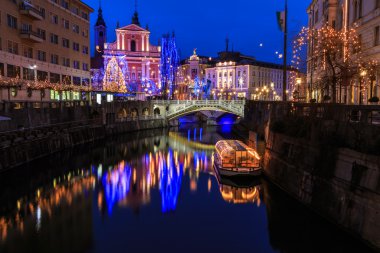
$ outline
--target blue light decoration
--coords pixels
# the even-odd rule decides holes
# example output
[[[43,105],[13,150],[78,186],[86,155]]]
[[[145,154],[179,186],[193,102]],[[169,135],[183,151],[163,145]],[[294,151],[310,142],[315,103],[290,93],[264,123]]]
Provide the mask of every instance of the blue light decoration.
[[[142,86],[141,84],[142,89],[147,95],[151,96],[158,95],[160,93],[160,89],[159,88],[155,82],[149,79],[144,79],[146,80],[142,81]]]
[[[183,173],[183,164],[176,165],[172,150],[170,149],[168,152],[166,159],[162,158],[159,162],[160,179],[159,184],[162,202],[162,212],[164,213],[176,210],[177,200],[179,195]]]
[[[207,99],[210,98],[211,92],[211,81],[209,80],[208,79],[206,83],[204,83],[203,88],[203,99]]]
[[[160,67],[161,77],[161,85],[164,97],[168,99],[173,99],[174,88],[176,83],[176,75],[179,65],[180,59],[178,51],[176,44],[176,41],[174,33],[172,35],[168,34],[164,35],[161,40],[161,63]]]
[[[204,83],[204,81],[197,76],[196,76],[194,80],[193,92],[196,98],[199,99],[199,97],[203,89]]]
[[[117,168],[104,174],[102,180],[102,184],[104,188],[105,197],[108,213],[111,214],[114,206],[120,201],[126,198],[129,192],[130,188],[130,184],[132,172],[132,168],[128,165],[125,165],[124,161],[122,161]]]

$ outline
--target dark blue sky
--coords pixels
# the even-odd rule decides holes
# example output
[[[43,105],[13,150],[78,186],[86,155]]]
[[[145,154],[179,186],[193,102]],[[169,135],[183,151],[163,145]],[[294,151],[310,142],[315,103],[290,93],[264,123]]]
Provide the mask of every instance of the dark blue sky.
[[[276,55],[276,51],[282,52],[282,34],[278,28],[276,18],[276,10],[283,10],[284,0],[193,0],[189,1],[175,0],[138,0],[138,8],[140,20],[143,27],[148,23],[151,33],[151,44],[157,44],[160,37],[165,33],[175,31],[182,58],[186,58],[192,54],[192,49],[197,48],[198,55],[211,56],[216,56],[217,52],[225,49],[225,40],[227,33],[230,39],[230,47],[233,43],[235,51],[239,51],[247,55],[255,56],[259,60],[281,63]],[[134,11],[134,0],[102,0],[103,13],[108,27],[108,41],[112,41],[116,38],[114,30],[119,19],[121,26],[130,24],[132,15]],[[310,4],[310,0],[289,0],[289,25],[290,39],[303,27],[307,24],[306,8]],[[84,0],[88,5],[92,6],[95,10],[91,17],[91,31],[96,20],[99,0]],[[92,43],[93,47],[93,34],[91,33]],[[264,44],[260,48],[260,43]]]

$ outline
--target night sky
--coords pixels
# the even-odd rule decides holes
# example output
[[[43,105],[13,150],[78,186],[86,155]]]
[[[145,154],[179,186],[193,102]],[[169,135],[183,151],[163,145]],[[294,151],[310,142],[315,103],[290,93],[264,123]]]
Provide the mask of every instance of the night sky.
[[[259,60],[282,63],[275,52],[283,53],[282,40],[283,36],[278,27],[276,17],[276,11],[284,9],[284,0],[192,0],[188,1],[174,0],[138,0],[138,8],[140,23],[144,28],[148,23],[151,33],[151,44],[157,44],[162,34],[175,31],[178,45],[180,49],[181,58],[186,58],[191,55],[195,47],[199,55],[216,57],[217,52],[225,49],[225,40],[227,33],[230,40],[230,50],[233,43],[234,51],[239,51],[247,55],[254,56]],[[114,41],[116,24],[119,19],[121,27],[130,24],[134,9],[134,0],[102,0],[103,13],[108,29],[108,41]],[[307,0],[289,0],[289,27],[290,39],[294,37],[302,26],[307,26],[307,17],[306,10],[311,1]],[[93,50],[93,27],[97,17],[97,11],[99,4],[99,0],[83,0],[95,10],[91,17],[91,26],[92,52]],[[262,42],[263,46],[259,47]]]

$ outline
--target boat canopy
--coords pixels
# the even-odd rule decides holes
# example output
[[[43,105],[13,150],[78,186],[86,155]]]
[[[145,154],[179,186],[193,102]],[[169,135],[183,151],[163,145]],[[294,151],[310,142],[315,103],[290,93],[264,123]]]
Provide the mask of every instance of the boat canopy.
[[[260,157],[256,151],[248,146],[242,142],[237,140],[223,140],[218,142],[217,142],[215,147],[218,156],[222,163],[222,168],[254,168],[259,167]]]

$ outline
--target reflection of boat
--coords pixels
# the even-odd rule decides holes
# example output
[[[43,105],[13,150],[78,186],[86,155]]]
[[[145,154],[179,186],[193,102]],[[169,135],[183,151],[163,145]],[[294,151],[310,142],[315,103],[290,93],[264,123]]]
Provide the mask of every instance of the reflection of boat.
[[[261,185],[260,187],[261,182],[260,178],[256,177],[221,177],[217,174],[218,185],[219,183],[219,188],[222,198],[227,202],[236,204],[251,203],[255,203],[259,206],[261,202],[260,199]]]
[[[256,176],[261,174],[260,157],[254,149],[249,147],[241,141],[235,140],[223,140],[216,143],[215,147],[216,151],[214,155],[214,167],[217,173],[221,176],[255,175]]]

